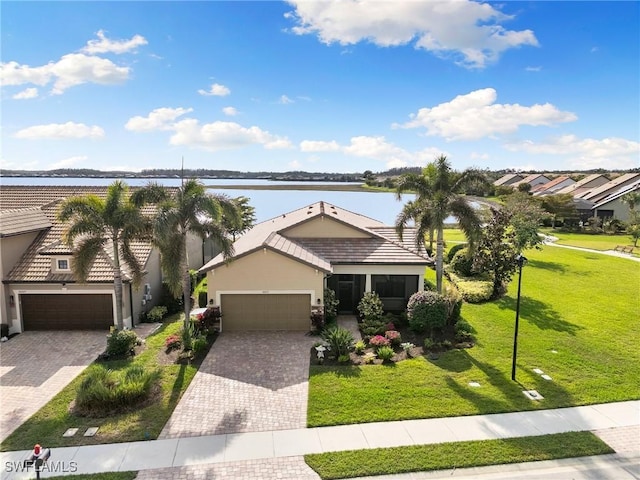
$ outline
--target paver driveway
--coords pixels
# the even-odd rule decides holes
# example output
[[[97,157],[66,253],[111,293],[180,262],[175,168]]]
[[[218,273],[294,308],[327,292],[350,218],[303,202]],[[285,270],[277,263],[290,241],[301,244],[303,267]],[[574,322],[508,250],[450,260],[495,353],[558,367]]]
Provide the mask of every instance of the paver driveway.
[[[170,438],[216,434],[306,428],[309,358],[309,350],[315,340],[299,332],[223,332],[216,341],[159,437]]]
[[[0,430],[0,440],[4,440],[7,436],[45,404],[89,365],[106,346],[106,331],[34,331],[23,333],[14,337],[7,342],[0,344]]]

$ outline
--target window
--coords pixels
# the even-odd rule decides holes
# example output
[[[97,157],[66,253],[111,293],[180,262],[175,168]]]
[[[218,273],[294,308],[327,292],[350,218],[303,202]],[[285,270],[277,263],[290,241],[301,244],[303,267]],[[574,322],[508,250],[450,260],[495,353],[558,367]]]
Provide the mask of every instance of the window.
[[[57,262],[57,269],[60,270],[69,270],[69,261],[66,259],[58,259]]]
[[[372,275],[372,290],[378,293],[380,297],[388,297],[405,298],[405,287],[406,277],[402,275]]]

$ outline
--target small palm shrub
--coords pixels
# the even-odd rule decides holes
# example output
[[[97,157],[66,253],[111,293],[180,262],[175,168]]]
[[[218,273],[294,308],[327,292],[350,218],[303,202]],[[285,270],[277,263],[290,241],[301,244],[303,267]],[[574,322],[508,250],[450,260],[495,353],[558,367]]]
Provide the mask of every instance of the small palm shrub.
[[[145,371],[139,364],[120,371],[109,370],[100,364],[91,369],[80,385],[76,393],[75,408],[80,414],[100,416],[129,407],[135,406],[148,398],[159,379],[161,373],[157,370]]]
[[[460,317],[462,307],[463,299],[457,288],[455,286],[449,285],[446,289],[444,296],[445,301],[447,309],[447,321],[450,325],[455,323]]]
[[[391,360],[395,353],[393,349],[391,347],[387,346],[381,346],[377,351],[377,357],[384,361],[383,362]]]
[[[193,348],[193,340],[195,333],[194,325],[190,322],[187,326],[186,324],[181,331],[181,335],[182,347],[184,351],[191,351]]]
[[[379,295],[375,292],[365,292],[357,307],[361,317],[366,320],[378,321],[378,320],[382,319],[383,313],[383,305]]]
[[[342,355],[347,355],[353,344],[354,340],[352,333],[347,329],[334,325],[324,330],[320,337],[328,344],[332,353],[338,357]]]
[[[107,343],[106,354],[109,356],[120,356],[129,354],[136,345],[140,344],[141,341],[135,332],[131,330],[113,330],[107,337]]]
[[[417,333],[424,333],[427,331],[441,330],[446,324],[447,318],[447,306],[444,297],[436,292],[426,291],[419,291],[412,295],[409,300],[407,307],[407,312],[409,319],[409,325],[411,329]]]
[[[360,340],[361,341],[356,342],[354,346],[354,349],[357,354],[362,354],[366,348],[366,345],[364,341]]]

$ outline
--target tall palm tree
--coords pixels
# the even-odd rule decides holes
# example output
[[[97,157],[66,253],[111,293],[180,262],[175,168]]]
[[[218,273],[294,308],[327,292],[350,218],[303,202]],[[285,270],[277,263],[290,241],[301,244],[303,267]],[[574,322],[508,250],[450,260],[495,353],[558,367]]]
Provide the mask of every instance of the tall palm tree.
[[[416,227],[416,244],[418,248],[423,248],[425,236],[429,235],[430,243],[433,243],[433,234],[436,233],[436,284],[438,293],[442,291],[443,257],[444,244],[443,239],[444,220],[451,215],[456,218],[461,229],[472,247],[479,236],[481,221],[476,211],[466,198],[459,193],[464,186],[475,182],[486,183],[487,179],[483,173],[474,169],[468,169],[461,173],[453,171],[446,156],[441,155],[423,169],[421,174],[405,174],[400,177],[396,189],[396,196],[399,201],[402,193],[410,191],[414,192],[416,196],[414,200],[407,202],[396,220],[396,229],[401,238],[404,230],[412,221]]]
[[[209,237],[220,247],[226,259],[233,255],[233,244],[228,231],[228,225],[240,225],[241,221],[237,205],[226,196],[209,194],[201,183],[194,179],[188,179],[176,191],[172,191],[158,184],[152,183],[133,193],[132,200],[138,206],[150,203],[157,205],[157,213],[153,223],[153,241],[161,253],[161,264],[165,281],[173,294],[177,297],[183,294],[184,302],[185,324],[188,325],[191,306],[191,278],[189,270],[188,245],[188,234],[195,234],[203,238]]]
[[[61,222],[70,222],[65,231],[63,239],[73,250],[72,269],[75,277],[82,283],[86,280],[97,256],[106,248],[111,248],[111,261],[113,266],[114,286],[116,305],[116,325],[119,330],[123,330],[123,305],[122,260],[131,273],[134,284],[140,284],[143,274],[142,267],[131,249],[131,242],[147,238],[150,231],[150,222],[130,200],[128,186],[119,179],[108,187],[106,198],[90,195],[69,198],[62,202],[58,217]]]

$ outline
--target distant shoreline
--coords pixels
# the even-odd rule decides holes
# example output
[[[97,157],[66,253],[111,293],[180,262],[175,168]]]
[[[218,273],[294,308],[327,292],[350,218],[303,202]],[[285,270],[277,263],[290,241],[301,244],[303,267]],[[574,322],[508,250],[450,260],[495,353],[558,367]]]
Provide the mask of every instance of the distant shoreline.
[[[382,192],[386,191],[367,188],[360,184],[355,185],[351,184],[340,185],[334,184],[297,184],[293,183],[285,185],[267,185],[235,184],[231,185],[227,184],[209,184],[205,180],[201,180],[206,188],[213,189],[240,190],[277,190],[317,191],[332,191],[355,192]]]

